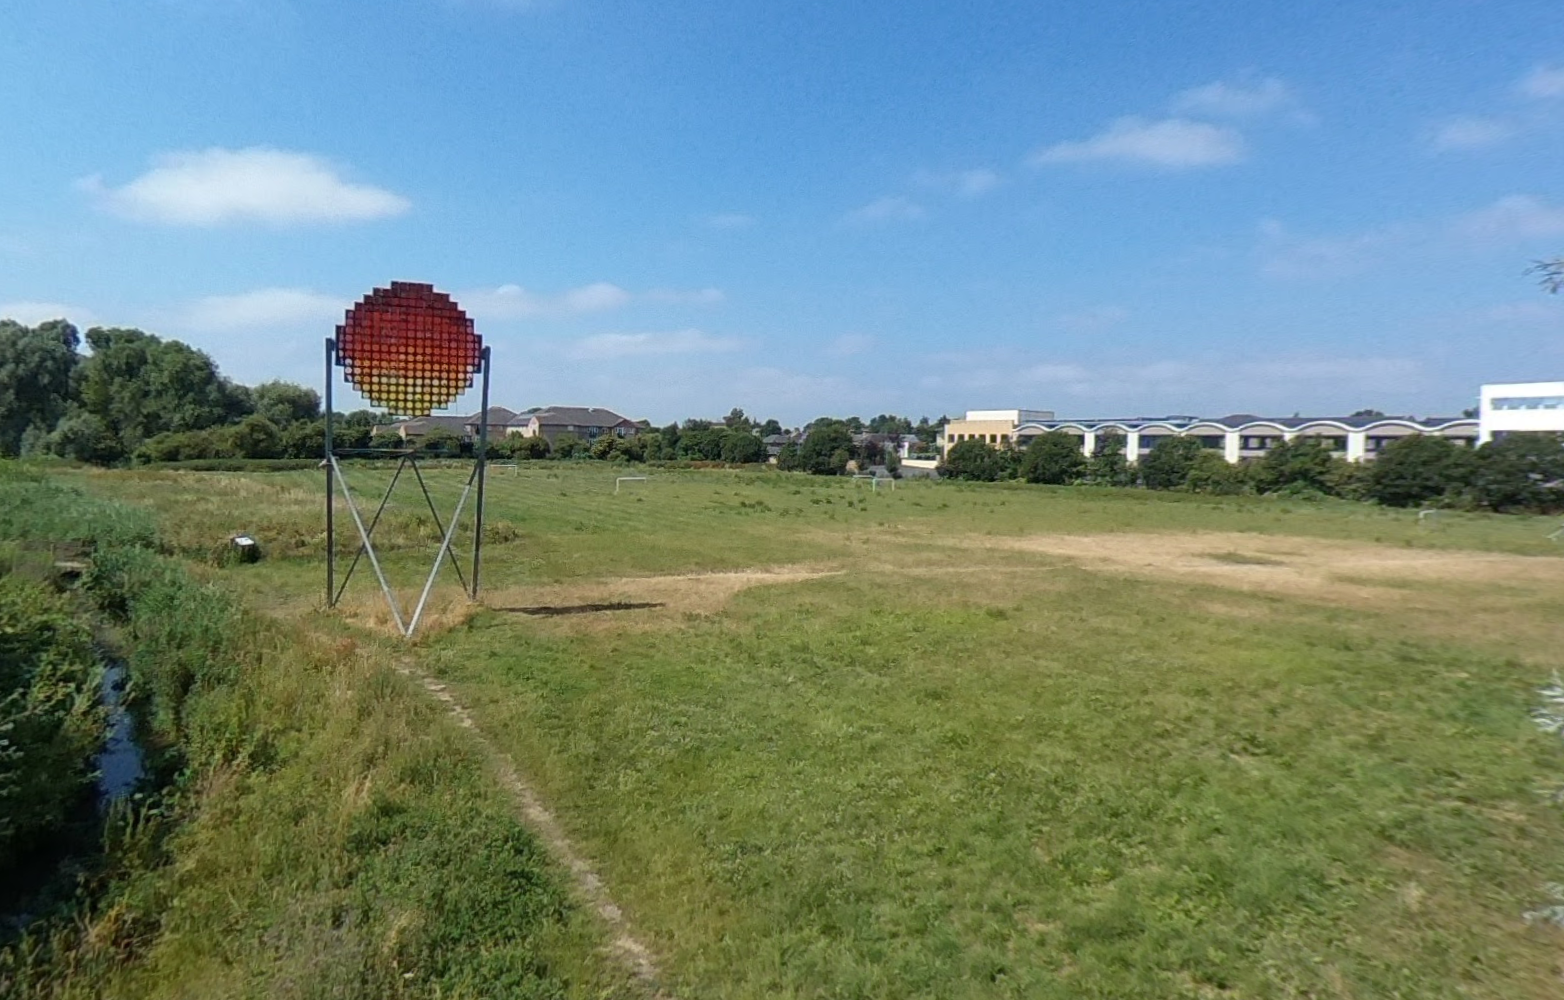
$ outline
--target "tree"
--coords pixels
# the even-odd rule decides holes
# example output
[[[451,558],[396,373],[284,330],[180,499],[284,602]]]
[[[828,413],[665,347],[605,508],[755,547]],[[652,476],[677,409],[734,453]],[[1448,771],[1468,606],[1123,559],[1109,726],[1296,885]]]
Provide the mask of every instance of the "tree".
[[[746,415],[743,409],[734,407],[723,420],[723,425],[728,429],[749,429],[753,424]]]
[[[1477,452],[1471,487],[1474,498],[1482,505],[1498,511],[1527,510],[1538,512],[1554,512],[1564,509],[1564,438],[1557,434],[1525,433],[1510,435],[1483,445]]]
[[[324,449],[324,420],[318,419],[309,421],[297,420],[280,431],[280,452],[283,457],[300,459],[321,457]],[[334,426],[334,448],[364,448],[369,442],[370,429],[366,427],[352,427],[344,428]]]
[[[801,466],[804,470],[816,475],[838,475],[843,473],[852,455],[852,434],[846,422],[830,418],[822,418],[812,423],[798,453]]]
[[[1402,438],[1386,446],[1369,465],[1363,490],[1368,498],[1387,506],[1403,507],[1422,504],[1468,486],[1473,472],[1474,455],[1471,450],[1444,437],[1418,434]]]
[[[311,421],[321,417],[321,403],[319,395],[314,389],[283,381],[270,381],[253,387],[250,392],[254,412],[270,421],[280,429],[298,421]]]
[[[804,467],[799,447],[795,442],[789,441],[782,444],[777,457],[777,468],[781,471],[803,471]]]
[[[1351,418],[1364,418],[1377,419],[1386,417],[1383,412],[1376,409],[1359,409],[1348,416]]]
[[[65,414],[72,398],[72,376],[79,362],[78,350],[80,339],[77,329],[64,320],[55,320],[30,328],[9,320],[0,320],[0,456],[19,454],[23,436],[31,429],[36,437],[50,432]]]
[[[73,410],[63,417],[46,440],[46,448],[51,454],[77,461],[101,465],[106,465],[122,460],[126,455],[119,437],[97,416],[80,410]]]
[[[705,461],[722,461],[723,440],[729,431],[721,427],[714,427],[703,421],[700,426],[691,428],[687,425],[679,438],[678,449],[678,456],[688,460]]]
[[[1538,274],[1540,282],[1545,289],[1551,293],[1557,293],[1564,289],[1564,257],[1547,260],[1536,261],[1530,269],[1531,273]]]
[[[238,457],[256,459],[276,458],[281,454],[282,438],[277,426],[270,420],[258,414],[250,414],[228,431],[230,447]]]
[[[1006,464],[999,452],[986,442],[975,440],[965,440],[953,445],[938,468],[940,474],[949,478],[979,481],[994,481],[1000,479],[1004,473]]]
[[[1216,495],[1237,495],[1245,492],[1250,483],[1251,477],[1245,467],[1227,461],[1222,455],[1211,449],[1202,449],[1189,468],[1184,485],[1189,491]]]
[[[734,429],[723,436],[721,455],[723,461],[733,463],[756,463],[764,461],[766,456],[765,446],[761,439],[747,430]]]
[[[774,417],[766,420],[757,432],[763,437],[783,434],[783,430],[779,422]]]
[[[1275,444],[1259,462],[1255,474],[1256,485],[1263,492],[1275,492],[1290,488],[1328,492],[1333,454],[1329,446],[1316,437],[1301,436]]]
[[[1060,485],[1071,483],[1080,478],[1087,465],[1078,440],[1070,434],[1056,430],[1037,435],[1029,443],[1020,461],[1020,475],[1029,483]]]
[[[417,446],[420,453],[433,457],[455,457],[461,454],[462,440],[460,436],[445,427],[436,426],[429,429],[418,441]]]
[[[1125,454],[1126,441],[1122,434],[1114,430],[1105,430],[1097,433],[1092,457],[1088,463],[1086,475],[1089,482],[1098,485],[1121,487],[1132,485],[1133,479]]]
[[[92,328],[85,336],[93,353],[79,366],[80,406],[118,434],[123,452],[128,453],[148,438],[164,432],[198,430],[231,422],[248,413],[247,392],[221,376],[210,357],[178,341],[165,341],[136,329]]]
[[[1198,439],[1190,437],[1171,435],[1163,438],[1139,462],[1139,472],[1141,480],[1147,488],[1163,490],[1177,489],[1185,486],[1190,472],[1204,448]]]
[[[909,418],[890,414],[880,414],[870,420],[867,426],[870,433],[893,435],[913,434],[913,424]]]
[[[585,455],[587,451],[587,444],[574,434],[566,432],[558,435],[552,443],[551,448],[552,455],[557,458],[564,459],[575,458],[578,454]]]

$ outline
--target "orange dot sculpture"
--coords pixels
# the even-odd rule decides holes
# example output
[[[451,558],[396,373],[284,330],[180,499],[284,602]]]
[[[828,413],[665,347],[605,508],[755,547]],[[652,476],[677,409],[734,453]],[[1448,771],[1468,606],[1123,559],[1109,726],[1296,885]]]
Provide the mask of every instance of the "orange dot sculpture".
[[[389,288],[376,288],[346,313],[345,320],[336,330],[336,358],[350,384],[374,405],[402,417],[428,416],[432,410],[446,408],[469,387],[482,364],[482,343],[471,320],[450,296],[425,283],[392,282]]]

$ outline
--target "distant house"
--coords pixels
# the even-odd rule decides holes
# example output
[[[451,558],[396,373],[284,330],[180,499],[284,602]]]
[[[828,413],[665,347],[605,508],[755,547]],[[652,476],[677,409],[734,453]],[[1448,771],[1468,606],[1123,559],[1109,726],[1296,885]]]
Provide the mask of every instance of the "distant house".
[[[640,424],[613,411],[595,407],[554,406],[533,409],[516,414],[507,424],[505,432],[526,437],[543,437],[552,445],[560,435],[571,434],[584,441],[592,441],[607,434],[622,438],[634,436],[643,429]]]
[[[400,421],[387,425],[378,425],[373,428],[373,436],[380,436],[394,433],[405,442],[417,442],[435,428],[444,429],[459,437],[467,438],[466,424],[471,418],[458,416],[432,415]]]
[[[476,413],[466,418],[463,427],[463,434],[467,439],[472,440],[478,437],[483,424],[487,424],[488,438],[492,440],[501,438],[508,433],[512,421],[518,416],[516,412],[500,406],[494,406],[487,409],[485,419],[480,423],[480,415]]]
[[[776,461],[783,447],[789,443],[796,443],[798,439],[795,435],[788,434],[765,435],[762,439],[765,446],[768,461]]]

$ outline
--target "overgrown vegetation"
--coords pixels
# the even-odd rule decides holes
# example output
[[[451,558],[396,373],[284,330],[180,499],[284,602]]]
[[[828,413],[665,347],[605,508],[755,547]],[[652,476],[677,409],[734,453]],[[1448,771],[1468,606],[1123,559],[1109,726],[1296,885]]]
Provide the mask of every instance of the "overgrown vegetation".
[[[0,935],[0,995],[17,998],[206,996],[362,997],[615,995],[624,985],[597,954],[597,931],[575,910],[533,838],[521,827],[474,744],[389,666],[392,649],[257,616],[243,608],[228,589],[202,580],[152,547],[144,515],[1,467],[5,535],[46,538],[63,521],[45,516],[52,507],[95,511],[112,530],[89,538],[92,562],[76,604],[13,578],[0,578],[0,696],[8,732],[0,766],[6,821],[0,828],[0,869],[24,840],[48,836],[91,778],[89,758],[101,737],[82,613],[100,614],[128,659],[131,699],[155,767],[142,793],[105,816],[91,855],[69,859],[76,891],[32,898],[21,930]]]

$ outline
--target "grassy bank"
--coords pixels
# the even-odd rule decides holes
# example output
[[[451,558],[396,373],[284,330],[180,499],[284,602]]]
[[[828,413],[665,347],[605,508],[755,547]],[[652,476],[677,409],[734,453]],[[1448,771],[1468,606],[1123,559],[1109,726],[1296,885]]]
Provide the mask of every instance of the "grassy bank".
[[[367,997],[610,996],[622,986],[600,957],[598,932],[565,896],[561,881],[496,784],[479,747],[393,668],[395,647],[347,635],[329,623],[283,623],[247,612],[230,593],[148,546],[149,534],[128,540],[94,539],[93,567],[83,585],[129,659],[132,703],[143,716],[143,733],[167,778],[109,816],[95,858],[82,859],[79,891],[68,905],[34,922],[0,951],[0,995],[20,997]],[[8,532],[33,539],[56,533],[43,512],[88,499],[49,482],[9,476]],[[15,513],[25,508],[41,512],[32,522]]]

